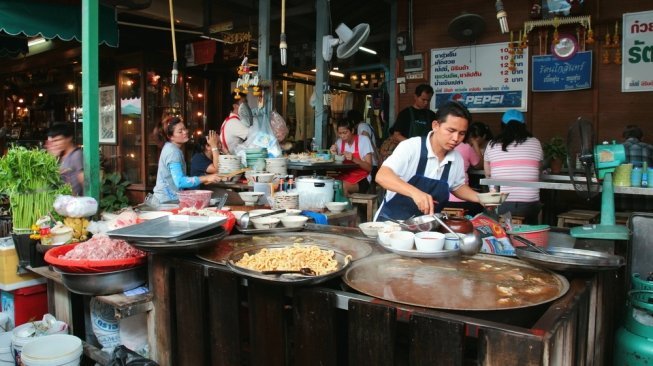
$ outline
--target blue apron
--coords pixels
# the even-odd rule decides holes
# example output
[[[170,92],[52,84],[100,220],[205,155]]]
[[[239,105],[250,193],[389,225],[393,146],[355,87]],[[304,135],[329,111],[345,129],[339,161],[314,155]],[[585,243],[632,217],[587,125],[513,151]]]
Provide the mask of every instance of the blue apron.
[[[438,202],[434,212],[440,212],[448,201],[449,195],[448,175],[451,167],[451,162],[447,163],[439,180],[426,177],[424,174],[428,157],[426,145],[427,141],[426,136],[421,136],[421,148],[418,166],[415,175],[411,177],[408,183],[429,194]],[[394,197],[388,201],[384,201],[383,206],[377,218],[377,221],[384,221],[388,218],[403,220],[410,218],[412,216],[418,216],[423,214],[411,198],[400,194],[396,193]]]

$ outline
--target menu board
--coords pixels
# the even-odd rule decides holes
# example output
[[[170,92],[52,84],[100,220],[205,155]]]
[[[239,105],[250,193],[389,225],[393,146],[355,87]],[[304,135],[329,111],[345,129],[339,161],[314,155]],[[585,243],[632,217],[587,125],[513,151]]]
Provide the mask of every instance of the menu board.
[[[431,85],[434,89],[435,93],[431,103],[431,109],[436,110],[437,106],[449,100],[459,101],[468,107],[471,112],[502,112],[508,109],[517,109],[525,112],[527,108],[528,84],[528,48],[523,49],[523,53],[514,55],[515,70],[509,71],[511,56],[507,43],[494,43],[496,44],[476,45],[462,47],[431,49]]]
[[[646,12],[628,13],[623,14],[622,71],[622,92],[638,92],[653,91],[653,74],[652,70],[653,62],[653,11],[644,11]]]

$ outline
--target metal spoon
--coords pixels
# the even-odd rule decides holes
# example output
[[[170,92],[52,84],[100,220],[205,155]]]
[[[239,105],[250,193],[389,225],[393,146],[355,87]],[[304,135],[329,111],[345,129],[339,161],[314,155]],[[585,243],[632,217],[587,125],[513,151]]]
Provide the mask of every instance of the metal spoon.
[[[250,218],[249,213],[245,213],[239,218],[238,223],[239,227],[245,229],[248,227],[250,219],[256,217],[261,217],[274,215],[277,214],[284,213],[287,211],[284,209],[278,209],[280,210],[275,210],[271,212],[259,214],[260,215],[255,215]]]
[[[531,241],[523,237],[518,235],[514,235],[513,238],[526,245],[536,251],[542,254],[548,255],[552,255],[550,253],[545,250],[541,248]]]

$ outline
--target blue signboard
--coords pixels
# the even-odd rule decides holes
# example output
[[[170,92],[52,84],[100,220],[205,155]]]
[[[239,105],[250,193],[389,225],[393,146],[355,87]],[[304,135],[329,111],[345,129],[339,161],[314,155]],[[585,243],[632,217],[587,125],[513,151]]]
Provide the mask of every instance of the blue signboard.
[[[592,62],[592,51],[586,51],[584,52],[579,52],[573,57],[567,60],[560,60],[551,55],[539,56],[533,56],[532,61],[532,91],[537,92],[564,91],[587,89],[591,88]]]
[[[510,109],[508,108],[520,109],[524,99],[522,91],[499,91],[479,92],[440,93],[435,94],[435,105],[441,105],[443,102],[451,100],[461,102],[469,109],[494,109],[501,108]]]

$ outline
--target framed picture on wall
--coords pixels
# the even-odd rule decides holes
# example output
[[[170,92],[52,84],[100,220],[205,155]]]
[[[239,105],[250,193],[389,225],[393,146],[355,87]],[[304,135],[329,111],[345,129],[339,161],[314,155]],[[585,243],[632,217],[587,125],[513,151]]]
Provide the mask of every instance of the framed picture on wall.
[[[108,144],[117,144],[116,116],[115,97],[115,85],[100,87],[99,90],[99,143]]]

